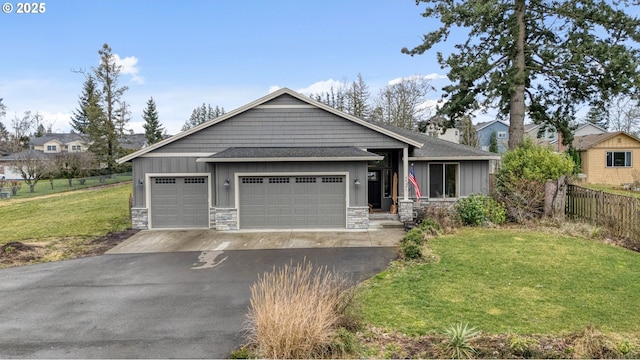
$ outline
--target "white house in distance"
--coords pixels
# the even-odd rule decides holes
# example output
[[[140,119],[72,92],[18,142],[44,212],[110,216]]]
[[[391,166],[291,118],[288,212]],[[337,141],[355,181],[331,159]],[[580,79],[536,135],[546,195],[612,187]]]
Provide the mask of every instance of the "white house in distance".
[[[70,134],[62,133],[49,133],[39,137],[32,137],[29,144],[32,149],[52,154],[66,152],[74,153],[75,152],[82,152],[88,150],[88,145],[83,140],[81,134],[68,133]]]

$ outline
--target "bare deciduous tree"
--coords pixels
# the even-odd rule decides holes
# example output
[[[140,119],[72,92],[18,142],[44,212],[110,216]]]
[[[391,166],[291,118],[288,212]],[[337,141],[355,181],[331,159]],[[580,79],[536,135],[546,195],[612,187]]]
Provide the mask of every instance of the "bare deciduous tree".
[[[371,115],[371,119],[378,122],[397,126],[402,128],[411,129],[415,129],[419,122],[427,119],[430,117],[432,110],[427,104],[427,96],[433,89],[428,79],[420,76],[412,76],[414,77],[404,78],[382,89],[377,97],[374,101],[375,107]]]

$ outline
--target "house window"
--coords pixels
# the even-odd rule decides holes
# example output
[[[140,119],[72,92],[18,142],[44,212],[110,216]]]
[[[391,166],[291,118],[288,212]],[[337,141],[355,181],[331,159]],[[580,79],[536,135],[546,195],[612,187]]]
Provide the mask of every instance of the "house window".
[[[81,151],[81,146],[79,145],[72,145],[72,151]]]
[[[625,152],[606,152],[606,167],[632,167],[632,154],[629,150]]]
[[[434,164],[429,164],[429,198],[458,198],[458,164],[450,163],[436,163]]]
[[[507,137],[507,132],[505,131],[501,131],[497,132],[497,138],[500,139],[506,139]]]
[[[56,151],[57,149],[56,145],[47,145],[47,151]]]

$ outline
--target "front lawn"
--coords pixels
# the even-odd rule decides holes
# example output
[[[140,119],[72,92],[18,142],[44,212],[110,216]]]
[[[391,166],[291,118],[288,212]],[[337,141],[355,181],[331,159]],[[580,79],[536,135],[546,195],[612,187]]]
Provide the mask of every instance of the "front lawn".
[[[439,332],[451,325],[462,322],[485,332],[558,335],[580,330],[591,324],[604,332],[622,334],[640,334],[640,312],[637,307],[640,296],[640,254],[610,245],[573,237],[506,229],[473,229],[460,230],[457,234],[445,236],[430,241],[429,245],[440,260],[434,263],[416,264],[396,263],[364,284],[358,296],[361,303],[364,321],[382,329],[413,335]]]
[[[621,195],[636,197],[640,198],[640,192],[631,190],[629,189],[625,189],[621,186],[610,185],[590,184],[585,184],[583,185],[579,185],[593,190],[606,192],[614,194]]]
[[[48,240],[68,237],[81,238],[100,236],[112,231],[121,231],[130,227],[128,201],[131,190],[131,183],[108,187],[75,191],[70,193],[59,194],[22,200],[14,198],[0,202],[0,218],[2,222],[0,229],[0,245],[13,241],[43,242]]]

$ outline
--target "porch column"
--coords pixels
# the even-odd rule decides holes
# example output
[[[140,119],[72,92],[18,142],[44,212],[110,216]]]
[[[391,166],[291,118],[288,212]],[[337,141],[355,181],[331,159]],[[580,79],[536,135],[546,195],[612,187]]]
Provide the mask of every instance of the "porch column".
[[[408,195],[408,164],[408,147],[404,147],[403,150],[403,200],[409,200]]]

